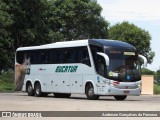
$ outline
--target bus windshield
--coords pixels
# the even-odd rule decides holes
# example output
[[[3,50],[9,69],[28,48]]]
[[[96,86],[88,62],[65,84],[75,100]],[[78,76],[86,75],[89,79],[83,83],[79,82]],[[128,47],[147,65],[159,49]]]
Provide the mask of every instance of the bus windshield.
[[[135,52],[122,51],[116,50],[112,50],[110,51],[106,50],[107,52],[105,53],[109,56],[110,62],[110,64],[107,71],[107,77],[110,79],[115,80],[121,82],[134,82],[140,80],[141,80],[140,66],[138,58],[138,54]]]

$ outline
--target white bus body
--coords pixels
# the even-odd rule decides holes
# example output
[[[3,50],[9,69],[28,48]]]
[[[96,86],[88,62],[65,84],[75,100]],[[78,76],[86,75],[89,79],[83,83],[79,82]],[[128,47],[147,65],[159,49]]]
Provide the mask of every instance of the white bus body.
[[[74,41],[58,42],[39,46],[27,47],[22,47],[17,49],[15,65],[15,76],[16,90],[20,90],[28,92],[28,95],[45,96],[50,93],[54,93],[55,97],[69,97],[73,93],[82,93],[87,95],[88,99],[98,99],[102,95],[109,95],[113,96],[118,100],[123,100],[129,95],[141,95],[141,85],[140,72],[139,74],[140,67],[138,63],[137,54],[135,48],[129,44],[117,41],[109,40],[94,40],[80,40]],[[119,61],[115,61],[115,65],[117,66],[122,63],[125,64],[124,56],[126,56],[126,61],[130,59],[135,57],[136,62],[136,69],[129,70],[125,72],[121,69],[118,73],[117,70],[113,71],[114,65],[114,60],[118,60],[118,58],[114,58],[114,56],[123,56]],[[138,58],[143,58],[146,65],[145,57],[141,56]]]

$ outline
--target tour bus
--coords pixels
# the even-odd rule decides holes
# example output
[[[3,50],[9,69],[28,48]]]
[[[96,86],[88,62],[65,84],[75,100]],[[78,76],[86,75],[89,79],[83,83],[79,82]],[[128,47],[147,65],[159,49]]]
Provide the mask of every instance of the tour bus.
[[[113,96],[117,100],[125,100],[128,95],[141,95],[141,71],[142,61],[144,68],[147,64],[147,61],[145,57],[141,55],[139,55],[135,47],[127,43],[116,40],[98,39],[90,39],[88,40],[82,40],[70,41],[58,42],[44,45],[27,47],[22,47],[18,48],[16,52],[15,63],[15,78],[16,90],[21,90],[27,92],[29,96],[35,96],[39,97],[42,96],[46,96],[51,93],[53,93],[55,97],[70,97],[72,93],[77,93],[86,94],[87,98],[94,100],[99,99],[99,96]]]

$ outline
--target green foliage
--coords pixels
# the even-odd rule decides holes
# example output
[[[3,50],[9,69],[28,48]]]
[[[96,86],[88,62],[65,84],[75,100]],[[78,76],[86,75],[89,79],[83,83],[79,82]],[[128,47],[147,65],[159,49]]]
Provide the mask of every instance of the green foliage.
[[[55,11],[51,13],[52,15],[51,19],[50,17],[51,26],[56,32],[57,30],[59,34],[63,39],[61,40],[73,40],[80,39],[99,38],[107,38],[108,36],[108,27],[109,23],[107,21],[106,22],[102,16],[101,18],[101,11],[102,9],[96,1],[92,0],[53,0],[49,3],[53,5],[51,11]]]
[[[0,92],[13,91],[14,91],[15,88],[14,83],[14,74],[12,73],[3,73],[1,74],[0,75]]]
[[[109,38],[112,39],[119,40],[130,43],[131,44],[136,47],[139,53],[140,54],[144,55],[148,60],[148,63],[152,63],[153,59],[154,55],[155,56],[154,52],[151,51],[150,44],[151,37],[149,33],[147,32],[149,31],[146,31],[138,27],[133,24],[131,24],[127,22],[122,22],[124,23],[119,23],[111,27],[110,26],[109,33]]]
[[[160,80],[160,70],[157,70],[156,74],[155,75],[156,79],[155,77],[156,80]]]
[[[155,75],[155,72],[150,70],[146,68],[143,68],[141,69],[142,75]]]
[[[108,22],[104,20],[104,18],[100,16],[102,8],[98,5],[96,1],[90,0],[13,0],[15,1],[7,0],[3,0],[9,7],[10,8],[6,11],[11,15],[11,19],[14,21],[10,28],[11,37],[14,41],[14,47],[15,49],[21,46],[27,46],[45,44],[54,41],[54,42],[62,40],[66,40],[90,38],[106,38],[108,34]]]
[[[0,70],[5,69],[12,66],[13,64],[12,65],[13,61],[13,52],[11,50],[13,44],[12,44],[13,42],[10,36],[10,34],[9,30],[11,25],[12,25],[13,21],[12,22],[11,17],[9,13],[7,13],[8,8],[9,9],[7,5],[8,4],[3,3],[5,2],[0,1]]]
[[[9,6],[9,10],[7,12],[11,15],[11,19],[14,21],[12,25],[11,24],[11,29],[9,30],[11,34],[11,37],[14,41],[14,47],[15,51],[18,47],[26,46],[37,45],[48,43],[52,41],[51,40],[50,33],[51,29],[48,24],[47,13],[48,9],[49,10],[47,2],[49,0],[4,0],[5,3]]]
[[[160,94],[160,84],[154,84],[154,94]]]
[[[77,39],[100,38],[107,38],[108,34],[108,28],[109,22],[105,21],[103,17],[101,17],[101,11],[102,9],[98,3],[94,0],[0,0],[0,26],[1,24],[0,33],[0,50],[2,51],[0,54],[0,70],[2,69],[9,68],[13,67],[14,63],[14,56],[15,52],[18,47],[31,46],[45,44],[58,41],[73,40]]]

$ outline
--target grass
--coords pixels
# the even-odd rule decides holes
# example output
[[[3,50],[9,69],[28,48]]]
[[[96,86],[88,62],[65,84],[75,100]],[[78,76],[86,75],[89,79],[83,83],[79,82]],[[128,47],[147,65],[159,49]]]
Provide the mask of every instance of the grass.
[[[155,95],[160,94],[160,84],[156,84],[158,83],[154,84],[154,94],[157,94]]]
[[[9,92],[14,91],[15,87],[14,82],[14,73],[8,72],[4,73],[0,73],[0,92]]]

